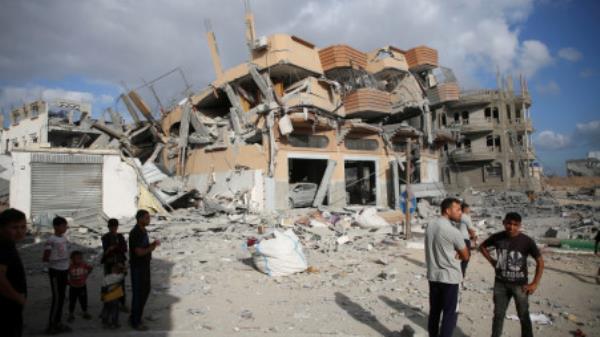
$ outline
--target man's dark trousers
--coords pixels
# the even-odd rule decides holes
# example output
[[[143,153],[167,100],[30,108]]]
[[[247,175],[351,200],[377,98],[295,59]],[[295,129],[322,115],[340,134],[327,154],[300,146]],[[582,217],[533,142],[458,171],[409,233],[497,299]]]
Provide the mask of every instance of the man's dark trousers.
[[[457,320],[457,305],[459,288],[458,284],[451,284],[429,281],[429,296],[430,308],[428,326],[429,337],[451,337],[456,326]],[[440,327],[440,317],[442,322]]]
[[[131,316],[131,324],[135,327],[141,324],[141,320],[144,308],[149,295],[151,286],[150,273],[150,266],[137,266],[131,265],[131,279],[132,293]]]
[[[494,286],[494,293],[493,297],[494,305],[494,314],[492,330],[492,337],[499,337],[502,335],[503,325],[507,308],[511,298],[514,298],[517,312],[521,325],[521,337],[533,337],[532,323],[530,317],[529,312],[528,295],[523,290],[521,285],[510,284],[497,281],[496,279]]]

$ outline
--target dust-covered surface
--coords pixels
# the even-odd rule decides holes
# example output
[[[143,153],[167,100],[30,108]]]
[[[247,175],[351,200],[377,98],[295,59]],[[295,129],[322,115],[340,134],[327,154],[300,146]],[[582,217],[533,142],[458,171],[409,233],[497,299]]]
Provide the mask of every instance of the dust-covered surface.
[[[334,223],[318,229],[303,224],[302,215],[313,214],[311,210],[300,210],[278,217],[245,215],[232,218],[223,215],[206,218],[182,209],[168,218],[155,218],[149,230],[151,240],[157,238],[163,243],[154,253],[152,279],[153,289],[145,312],[146,322],[153,336],[263,336],[426,336],[428,293],[423,250],[418,248],[423,236],[419,232],[431,217],[417,216],[412,226],[416,236],[409,242],[392,237],[392,228],[365,229],[337,224],[345,219],[343,214]],[[555,253],[544,247],[546,269],[539,288],[530,299],[530,313],[542,313],[552,319],[552,326],[533,324],[537,336],[567,336],[578,328],[592,336],[600,330],[600,287],[595,278],[600,258],[589,253]],[[248,237],[257,236],[258,224],[267,224],[267,232],[282,224],[293,227],[302,241],[311,271],[280,278],[272,278],[256,270],[245,244]],[[491,334],[493,270],[480,253],[474,253],[461,294],[460,315],[454,336],[485,336]],[[88,284],[90,311],[95,319],[87,321],[78,316],[72,324],[74,336],[139,335],[126,325],[127,314],[122,314],[120,319],[123,326],[117,330],[103,330],[98,316],[102,307],[99,298],[101,271],[99,264],[100,234],[86,229],[71,228],[69,235],[73,248],[82,249],[96,266]],[[42,243],[23,243],[20,250],[28,272],[29,300],[25,313],[25,335],[41,334],[46,326],[50,300],[49,281],[41,261]],[[480,229],[481,238],[500,228],[495,208],[480,204],[474,217],[484,219],[490,224]],[[524,229],[530,231],[528,218],[560,219],[561,206],[547,214],[531,206],[524,219]],[[518,322],[506,319],[504,336],[518,336],[520,331]],[[119,230],[127,234],[133,221],[125,221]],[[280,219],[301,219],[297,225]],[[593,206],[584,206],[580,212],[594,211]],[[341,244],[336,239],[345,235],[349,241]],[[536,220],[535,228],[544,226],[543,220]],[[512,303],[507,315],[516,314]],[[317,212],[317,219],[330,219]],[[534,269],[534,262],[530,261],[530,274]],[[436,206],[430,206],[429,211],[436,213]],[[591,213],[592,225],[597,221]]]

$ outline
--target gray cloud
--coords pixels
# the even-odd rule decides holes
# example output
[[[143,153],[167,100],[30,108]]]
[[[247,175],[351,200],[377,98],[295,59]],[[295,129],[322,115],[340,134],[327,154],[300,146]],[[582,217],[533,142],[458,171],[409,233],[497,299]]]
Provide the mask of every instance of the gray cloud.
[[[580,77],[583,78],[589,78],[594,76],[595,74],[595,70],[592,68],[586,68],[582,70],[581,70],[579,74]]]
[[[571,47],[566,47],[568,48],[563,48],[558,51],[558,56],[561,58],[571,62],[576,62],[582,59],[583,55],[580,51],[576,49]]]
[[[1,80],[11,83],[29,83],[37,79],[60,79],[70,75],[117,84],[122,80],[131,85],[138,84],[180,65],[197,88],[207,85],[214,77],[204,34],[204,18],[210,18],[218,40],[224,66],[228,68],[244,61],[247,57],[244,40],[243,6],[241,1],[195,0],[163,1],[78,1],[57,0],[53,1],[5,1],[0,16],[0,68]],[[498,67],[503,71],[516,69],[532,75],[552,59],[541,41],[520,41],[518,28],[532,12],[534,0],[489,1],[463,1],[427,0],[415,2],[410,0],[350,1],[252,1],[258,34],[267,35],[278,32],[296,34],[320,47],[336,43],[346,43],[365,51],[389,44],[404,48],[425,44],[439,49],[442,63],[453,68],[466,85],[474,85],[475,73],[483,69],[492,73]]]
[[[589,147],[595,149],[600,149],[600,120],[595,120],[585,123],[577,123],[574,135],[574,139],[576,139],[581,144]]]
[[[570,147],[572,143],[570,135],[566,135],[550,130],[545,130],[540,132],[534,137],[534,141],[536,148],[543,150],[559,150],[564,149]]]
[[[575,126],[575,130],[569,134],[564,134],[550,130],[545,130],[540,132],[535,135],[534,140],[535,145],[538,149],[545,150],[559,150],[576,147],[584,147],[590,149],[600,149],[600,120],[595,120],[584,123],[577,123]]]
[[[536,85],[536,90],[541,94],[556,95],[560,93],[560,87],[556,81],[552,80],[544,84],[540,84]]]

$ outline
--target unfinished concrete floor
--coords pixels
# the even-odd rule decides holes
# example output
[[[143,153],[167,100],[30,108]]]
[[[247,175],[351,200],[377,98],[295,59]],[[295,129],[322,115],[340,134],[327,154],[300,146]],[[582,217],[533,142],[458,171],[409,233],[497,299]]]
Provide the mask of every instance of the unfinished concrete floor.
[[[153,263],[153,288],[145,313],[147,324],[151,329],[147,335],[160,336],[414,336],[403,330],[406,324],[415,331],[415,336],[426,336],[428,300],[423,251],[382,243],[368,238],[343,246],[336,252],[305,251],[310,265],[318,267],[319,273],[304,273],[278,279],[269,278],[255,270],[242,247],[246,233],[199,232],[190,224],[151,229],[150,238],[160,238],[164,244],[155,251]],[[540,287],[530,300],[531,312],[551,315],[555,323],[551,326],[535,325],[536,334],[548,337],[568,336],[579,327],[590,336],[597,336],[600,329],[600,288],[594,277],[600,261],[600,257],[588,255],[565,255],[545,254],[547,268]],[[461,313],[454,336],[488,336],[491,331],[493,270],[480,254],[475,254],[469,267],[465,289],[462,293]],[[41,335],[46,325],[50,298],[48,279],[41,263],[42,244],[29,243],[21,248],[24,263],[28,269],[29,301],[25,311],[25,336]],[[78,316],[72,325],[74,336],[132,336],[141,334],[127,327],[125,313],[120,318],[123,325],[119,330],[103,330],[97,316],[102,308],[99,299],[101,268],[97,266],[88,283],[89,310],[95,319],[87,321]],[[97,253],[96,234],[89,233],[88,239],[80,239],[86,236],[72,231],[73,247]],[[519,336],[519,322],[505,320],[505,336]],[[92,257],[87,258],[98,262],[98,256]],[[126,225],[120,231],[129,232]],[[515,313],[512,306],[508,314]]]

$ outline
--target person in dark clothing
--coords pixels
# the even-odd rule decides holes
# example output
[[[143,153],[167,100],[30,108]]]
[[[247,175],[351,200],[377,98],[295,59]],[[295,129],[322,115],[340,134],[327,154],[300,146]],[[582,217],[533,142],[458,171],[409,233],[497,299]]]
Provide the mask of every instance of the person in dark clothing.
[[[152,256],[152,252],[161,244],[157,239],[150,244],[146,228],[150,221],[150,214],[145,210],[139,210],[136,214],[136,224],[129,234],[129,247],[132,293],[132,298],[130,322],[134,329],[142,331],[148,329],[141,321],[143,310],[149,295],[151,286],[150,269],[150,263]]]
[[[598,255],[598,248],[600,244],[600,230],[598,230],[596,235],[595,238],[595,255]],[[596,279],[596,283],[599,284],[600,284],[600,267],[599,267],[597,272]]]
[[[109,232],[103,235],[101,239],[102,240],[103,254],[101,262],[104,267],[104,274],[107,275],[111,273],[113,265],[117,264],[121,265],[125,265],[127,260],[126,253],[127,255],[127,243],[123,235],[118,233],[119,221],[113,218],[108,220],[108,226]],[[127,312],[129,311],[126,305],[126,299],[125,294],[119,299],[122,312]],[[125,289],[125,280],[123,277],[122,288]]]
[[[501,337],[506,311],[511,299],[514,298],[518,316],[520,321],[522,337],[533,337],[532,325],[529,313],[529,295],[533,294],[537,288],[541,279],[544,267],[544,262],[540,252],[534,240],[521,232],[521,216],[516,212],[507,213],[503,222],[505,231],[493,234],[481,244],[480,251],[495,269],[495,281],[493,293],[494,313],[492,328],[492,337]],[[536,262],[536,269],[533,281],[528,284],[527,257],[532,256]],[[496,251],[496,259],[491,257],[488,247],[494,247]]]
[[[0,331],[2,331],[2,336],[11,337],[18,337],[22,336],[23,324],[23,309],[26,303],[27,289],[25,270],[16,247],[15,243],[21,240],[25,237],[26,229],[26,219],[25,214],[18,210],[11,208],[0,213]]]

